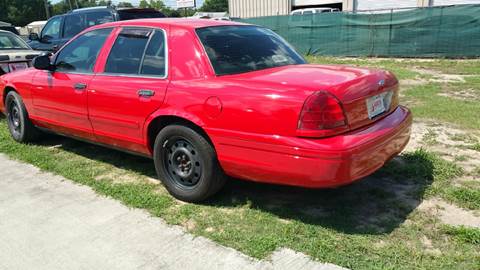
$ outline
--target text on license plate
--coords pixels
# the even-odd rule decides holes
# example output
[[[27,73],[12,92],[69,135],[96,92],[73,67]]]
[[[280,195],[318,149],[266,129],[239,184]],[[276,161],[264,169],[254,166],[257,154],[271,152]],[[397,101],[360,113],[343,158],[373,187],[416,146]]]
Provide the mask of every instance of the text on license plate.
[[[383,95],[377,95],[372,97],[371,97],[366,100],[368,113],[369,118],[371,119],[380,114],[386,111],[384,103]]]
[[[25,69],[28,68],[28,64],[25,62],[19,62],[17,63],[9,63],[9,68],[11,73],[12,72]]]

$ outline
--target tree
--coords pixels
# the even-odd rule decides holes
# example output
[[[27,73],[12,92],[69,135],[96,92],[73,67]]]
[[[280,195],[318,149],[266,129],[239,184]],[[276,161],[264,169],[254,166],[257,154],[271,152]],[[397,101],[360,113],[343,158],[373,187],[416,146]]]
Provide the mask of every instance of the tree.
[[[163,1],[159,0],[148,0],[150,1],[145,0],[141,0],[139,3],[139,7],[142,8],[152,8],[161,11],[165,16],[170,17],[181,17],[182,15],[179,11],[171,8],[165,5]],[[190,12],[187,14],[192,15],[193,13],[194,12]]]
[[[153,8],[158,10],[162,10],[166,8],[167,8],[163,1],[161,0],[152,0],[148,1],[144,0],[141,0],[139,4],[139,7],[142,8]]]
[[[133,7],[133,5],[129,2],[119,2],[117,5],[117,7]]]
[[[142,8],[147,8],[149,7],[149,3],[145,0],[141,0],[139,4],[139,7]]]
[[[228,0],[205,0],[205,1],[200,9],[200,11],[207,12],[228,12]]]
[[[112,5],[112,1],[109,1],[101,0],[98,2],[98,6],[110,6]]]
[[[44,0],[18,0],[12,1],[0,0],[0,21],[8,22],[16,26],[24,26],[33,21],[46,19],[46,15],[45,11]]]

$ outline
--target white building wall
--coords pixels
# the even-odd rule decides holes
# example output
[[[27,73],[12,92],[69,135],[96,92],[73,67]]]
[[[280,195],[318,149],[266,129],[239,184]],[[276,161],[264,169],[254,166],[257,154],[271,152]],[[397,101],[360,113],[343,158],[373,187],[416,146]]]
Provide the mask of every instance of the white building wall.
[[[395,8],[399,8],[416,7],[418,3],[423,1],[411,0],[358,0],[358,10],[386,9]],[[434,6],[445,5],[469,4],[480,4],[480,0],[434,0]],[[423,2],[428,2],[427,0]]]
[[[229,0],[229,13],[231,17],[246,18],[266,16],[288,15],[292,9],[292,0]]]
[[[480,4],[480,0],[434,0],[434,5],[449,5],[466,4]]]
[[[293,6],[303,6],[320,5],[335,4],[342,3],[342,0],[293,0],[292,2]]]
[[[330,4],[343,2],[343,9],[349,11],[354,9],[355,0],[229,0],[229,13],[231,17],[246,18],[282,15],[288,15],[291,11],[293,6]],[[357,10],[393,9],[394,8],[406,8],[426,5],[422,3],[428,3],[428,0],[357,0]],[[434,6],[444,5],[467,4],[480,4],[480,0],[434,0]]]

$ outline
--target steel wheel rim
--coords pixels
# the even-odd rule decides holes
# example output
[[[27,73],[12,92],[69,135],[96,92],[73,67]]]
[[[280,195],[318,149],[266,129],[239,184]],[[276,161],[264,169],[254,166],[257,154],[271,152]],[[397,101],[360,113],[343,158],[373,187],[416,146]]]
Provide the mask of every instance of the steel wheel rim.
[[[173,137],[165,142],[164,161],[165,168],[170,178],[174,183],[177,186],[184,189],[190,189],[196,186],[201,179],[203,170],[202,167],[202,163],[198,152],[190,141],[182,137]]]
[[[20,133],[21,127],[22,125],[20,113],[20,109],[18,105],[15,101],[11,101],[8,106],[9,110],[8,115],[8,119],[9,125],[14,133]]]

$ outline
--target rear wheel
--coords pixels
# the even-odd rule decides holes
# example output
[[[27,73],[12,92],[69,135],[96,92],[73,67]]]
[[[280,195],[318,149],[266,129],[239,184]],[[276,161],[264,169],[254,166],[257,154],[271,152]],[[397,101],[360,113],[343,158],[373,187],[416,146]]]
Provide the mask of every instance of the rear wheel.
[[[17,93],[11,90],[7,95],[5,99],[5,106],[7,114],[7,122],[10,134],[15,141],[25,143],[34,141],[39,138],[40,132],[33,124],[30,120],[21,96]]]
[[[204,200],[219,191],[223,186],[226,178],[218,162],[216,154],[211,144],[201,135],[191,128],[181,125],[170,125],[161,130],[157,136],[154,147],[154,160],[157,173],[169,192],[175,197],[181,200],[191,202],[198,202]]]

